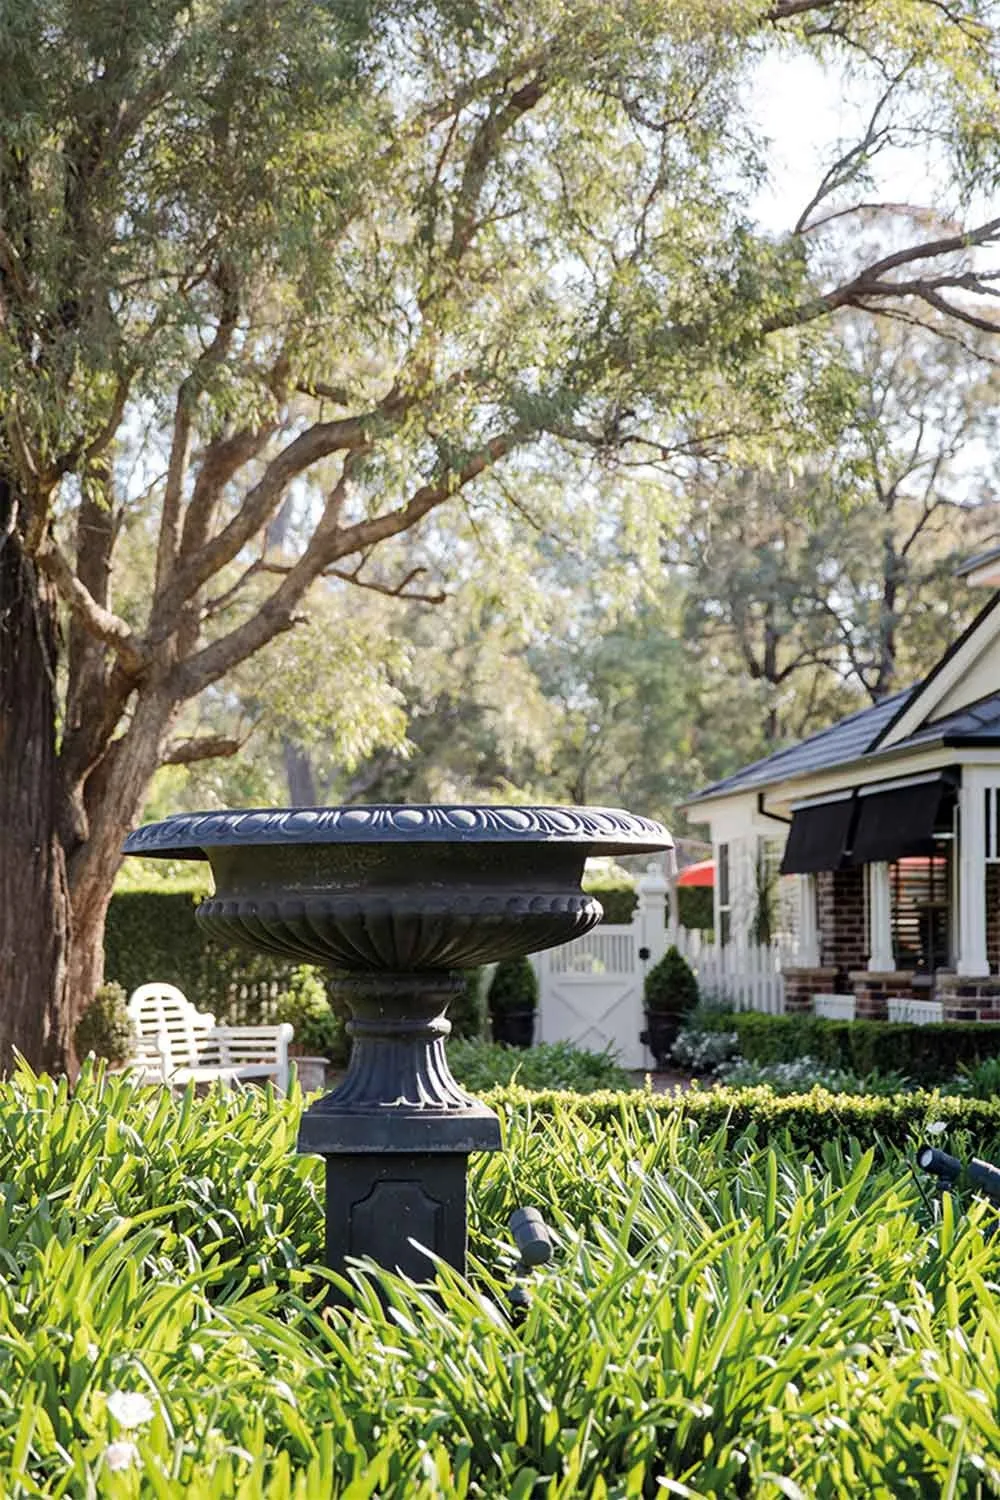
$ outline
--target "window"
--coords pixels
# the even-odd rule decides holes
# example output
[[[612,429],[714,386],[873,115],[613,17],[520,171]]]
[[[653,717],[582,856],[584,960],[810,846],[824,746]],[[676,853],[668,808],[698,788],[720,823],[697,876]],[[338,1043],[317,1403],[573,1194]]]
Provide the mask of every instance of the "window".
[[[950,965],[951,891],[950,846],[944,845],[934,855],[905,857],[890,865],[893,946],[898,968],[931,974]]]
[[[717,853],[718,940],[721,947],[729,943],[731,935],[731,889],[730,866],[730,844],[724,843],[718,846]]]

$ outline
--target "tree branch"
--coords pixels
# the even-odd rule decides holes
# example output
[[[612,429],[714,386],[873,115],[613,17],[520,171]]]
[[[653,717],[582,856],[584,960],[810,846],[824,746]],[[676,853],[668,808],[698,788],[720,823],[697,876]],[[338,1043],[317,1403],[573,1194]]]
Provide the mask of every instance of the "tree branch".
[[[217,267],[213,278],[221,296],[221,308],[215,333],[209,345],[200,355],[178,390],[156,557],[154,598],[170,577],[176,563],[180,544],[180,523],[183,489],[188,466],[195,409],[205,378],[211,369],[222,363],[230,347],[239,316],[239,292],[237,278],[231,265],[223,261]]]
[[[173,682],[174,691],[182,698],[192,697],[295,623],[293,613],[313,581],[339,559],[369,550],[379,542],[408,531],[426,515],[533,435],[528,429],[517,428],[491,438],[459,468],[447,467],[435,480],[418,488],[403,506],[343,528],[337,523],[353,468],[349,459],[303,556],[291,568],[281,584],[251,618],[176,666]]]
[[[37,556],[38,565],[54,583],[60,596],[69,607],[78,623],[91,635],[113,649],[124,667],[135,676],[139,674],[147,662],[140,643],[127,622],[99,604],[77,576],[54,540],[49,537]]]
[[[219,735],[195,737],[185,741],[177,742],[167,747],[161,763],[165,765],[187,765],[213,758],[231,757],[238,753],[244,745],[244,740]]]

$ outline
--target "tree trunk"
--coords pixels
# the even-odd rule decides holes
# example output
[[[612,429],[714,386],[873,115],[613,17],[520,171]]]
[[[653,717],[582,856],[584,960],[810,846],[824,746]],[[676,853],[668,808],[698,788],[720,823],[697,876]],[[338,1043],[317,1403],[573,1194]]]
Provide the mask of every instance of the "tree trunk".
[[[32,1065],[60,1071],[68,1065],[70,1053],[70,1013],[67,959],[72,921],[64,854],[60,840],[61,796],[56,754],[56,697],[57,617],[50,589],[24,555],[10,516],[13,500],[8,486],[0,484],[0,1072],[9,1069],[15,1044]]]

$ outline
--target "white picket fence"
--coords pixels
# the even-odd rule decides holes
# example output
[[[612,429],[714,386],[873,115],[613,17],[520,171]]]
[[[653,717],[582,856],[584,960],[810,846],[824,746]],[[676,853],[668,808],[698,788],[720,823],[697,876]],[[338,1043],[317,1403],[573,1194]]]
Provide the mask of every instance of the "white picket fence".
[[[673,942],[694,970],[703,994],[724,997],[735,1009],[780,1013],[784,1010],[784,988],[780,955],[777,948],[727,945],[724,949],[708,943],[700,932],[684,929],[668,933],[663,925],[662,899],[641,903],[631,924],[604,924],[572,942],[536,955],[534,961],[539,980],[538,1040],[548,1042],[567,1041],[590,1050],[612,1049],[627,1068],[650,1067],[651,1056],[638,1039],[644,1025],[643,983],[647,970]],[[645,962],[638,956],[641,948],[650,950]]]

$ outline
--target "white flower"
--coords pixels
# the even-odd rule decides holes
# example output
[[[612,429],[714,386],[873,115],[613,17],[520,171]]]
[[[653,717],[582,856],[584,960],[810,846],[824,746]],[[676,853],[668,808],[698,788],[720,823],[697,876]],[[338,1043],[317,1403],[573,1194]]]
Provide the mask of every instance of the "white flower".
[[[132,1441],[118,1441],[108,1445],[103,1454],[104,1463],[109,1470],[116,1471],[122,1471],[140,1463],[138,1447]]]
[[[930,1135],[940,1135],[947,1129],[947,1125],[945,1121],[938,1120],[926,1126],[926,1133]]]
[[[151,1420],[154,1415],[153,1405],[144,1394],[137,1392],[114,1391],[107,1398],[107,1409],[122,1428],[131,1429]]]

